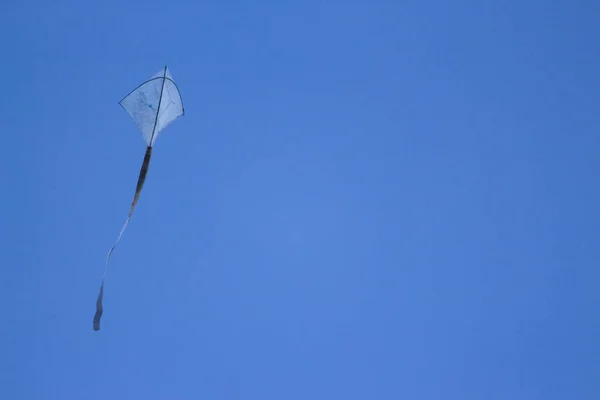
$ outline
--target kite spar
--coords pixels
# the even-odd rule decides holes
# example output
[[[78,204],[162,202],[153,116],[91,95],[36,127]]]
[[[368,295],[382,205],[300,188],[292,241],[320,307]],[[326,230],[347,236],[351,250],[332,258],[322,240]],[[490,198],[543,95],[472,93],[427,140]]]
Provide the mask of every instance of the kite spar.
[[[103,311],[102,303],[105,280],[111,255],[131,219],[145,181],[152,153],[153,146],[159,133],[163,130],[172,122],[185,114],[182,100],[179,90],[166,65],[160,72],[141,84],[124,97],[119,103],[134,121],[140,130],[147,145],[146,151],[140,172],[134,196],[127,219],[119,234],[117,239],[107,254],[105,267],[96,304],[96,311],[93,321],[93,329],[96,331],[100,329],[100,321]]]

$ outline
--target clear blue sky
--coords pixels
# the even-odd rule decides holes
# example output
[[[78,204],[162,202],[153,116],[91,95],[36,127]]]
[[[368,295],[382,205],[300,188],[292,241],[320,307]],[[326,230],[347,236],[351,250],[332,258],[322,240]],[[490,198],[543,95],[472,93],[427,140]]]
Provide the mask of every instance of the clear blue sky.
[[[0,285],[0,399],[255,399],[259,400],[538,399],[599,399],[600,389],[600,261],[600,190],[598,184],[600,137],[600,1],[473,1],[204,2],[151,0],[124,2],[10,2],[1,6],[2,95],[2,278]],[[141,134],[117,102],[133,88],[167,64],[182,92],[187,115],[172,124],[158,137],[145,187],[132,221],[113,256],[105,292],[102,331],[92,331],[92,319],[105,257],[126,218],[145,148]]]

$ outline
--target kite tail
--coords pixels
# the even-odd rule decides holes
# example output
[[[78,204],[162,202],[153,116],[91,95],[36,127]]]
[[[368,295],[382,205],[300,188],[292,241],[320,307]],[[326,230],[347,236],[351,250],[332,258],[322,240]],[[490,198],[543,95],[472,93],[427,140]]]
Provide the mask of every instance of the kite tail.
[[[152,146],[148,146],[145,155],[139,176],[133,201],[126,221],[119,234],[117,239],[109,251],[107,255],[104,272],[102,279],[99,293],[96,304],[96,312],[93,321],[93,329],[96,331],[100,329],[100,321],[103,311],[103,307],[102,303],[104,284],[107,273],[109,261],[113,251],[120,240],[133,214],[134,209],[138,201],[142,188],[143,188],[148,170],[152,152]]]
[[[144,160],[140,172],[136,189],[135,195],[130,209],[129,216],[131,216],[139,198],[142,189],[146,178],[152,153],[152,146],[148,146],[145,155]]]
[[[102,282],[96,304],[96,312],[94,316],[93,323],[93,329],[97,332],[100,328],[100,321],[103,311],[102,301],[103,295],[103,289],[104,285]]]

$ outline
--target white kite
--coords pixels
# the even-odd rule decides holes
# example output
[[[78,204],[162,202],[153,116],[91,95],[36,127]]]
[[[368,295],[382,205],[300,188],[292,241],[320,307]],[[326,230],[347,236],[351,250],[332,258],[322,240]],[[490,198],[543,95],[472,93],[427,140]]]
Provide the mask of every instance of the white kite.
[[[147,147],[134,196],[127,219],[116,241],[109,251],[106,260],[105,268],[96,305],[96,311],[93,321],[93,329],[96,331],[100,329],[100,321],[103,311],[102,301],[104,284],[110,257],[121,237],[131,218],[145,181],[151,157],[153,146],[160,132],[166,128],[171,122],[184,115],[184,108],[180,92],[169,71],[167,65],[160,72],[138,86],[122,99],[119,103],[132,118],[141,132]]]

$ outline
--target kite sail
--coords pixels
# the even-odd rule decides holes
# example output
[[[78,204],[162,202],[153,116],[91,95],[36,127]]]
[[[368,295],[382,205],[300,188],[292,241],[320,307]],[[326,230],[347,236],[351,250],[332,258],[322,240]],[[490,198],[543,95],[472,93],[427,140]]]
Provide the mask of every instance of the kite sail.
[[[93,329],[96,331],[100,329],[100,321],[103,311],[102,301],[103,297],[105,280],[111,255],[131,219],[134,209],[137,203],[146,178],[154,144],[159,134],[171,123],[178,118],[184,115],[184,108],[180,92],[169,71],[167,66],[162,70],[127,94],[119,103],[134,121],[141,132],[147,146],[139,176],[134,196],[127,219],[119,234],[117,239],[107,254],[105,267],[96,304],[96,311],[93,321]]]

